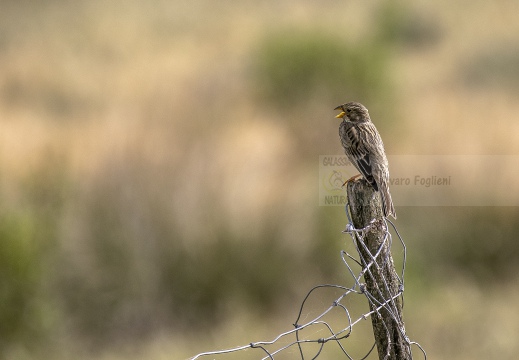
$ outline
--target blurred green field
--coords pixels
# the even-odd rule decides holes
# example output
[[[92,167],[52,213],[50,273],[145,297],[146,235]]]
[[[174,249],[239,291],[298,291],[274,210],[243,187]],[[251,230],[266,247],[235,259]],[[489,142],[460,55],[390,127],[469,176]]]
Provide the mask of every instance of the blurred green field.
[[[332,108],[348,100],[364,102],[382,135],[389,155],[519,155],[519,2],[508,0],[489,2],[418,2],[266,1],[128,1],[2,0],[0,10],[0,359],[184,359],[203,351],[215,350],[272,338],[291,327],[304,296],[314,284],[345,282],[345,271],[339,251],[353,248],[348,237],[340,233],[346,222],[342,207],[318,207],[318,155],[342,154]],[[408,246],[404,316],[409,336],[422,344],[431,359],[515,359],[518,349],[519,313],[518,309],[519,207],[423,207],[418,200],[414,206],[397,206],[397,225]],[[469,176],[488,177],[489,185],[500,175],[486,172],[484,165]],[[353,353],[372,341],[361,337],[351,342]],[[235,358],[256,358],[250,350]]]

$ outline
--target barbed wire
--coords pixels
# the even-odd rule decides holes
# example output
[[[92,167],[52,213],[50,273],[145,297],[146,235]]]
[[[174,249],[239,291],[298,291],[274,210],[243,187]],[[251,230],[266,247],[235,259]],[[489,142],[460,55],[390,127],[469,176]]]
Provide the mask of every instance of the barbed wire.
[[[427,360],[427,356],[425,351],[419,343],[410,340],[405,331],[395,300],[400,297],[403,302],[405,268],[407,253],[407,249],[403,239],[393,222],[388,219],[384,219],[384,235],[383,242],[374,254],[368,251],[365,241],[365,235],[378,223],[375,219],[365,227],[361,229],[354,229],[349,210],[349,204],[345,208],[349,223],[342,232],[351,236],[359,257],[358,258],[341,249],[341,259],[355,283],[350,287],[334,284],[323,284],[313,287],[307,294],[300,305],[299,312],[292,329],[279,334],[270,341],[258,341],[228,349],[204,352],[195,355],[189,359],[194,360],[209,356],[225,355],[251,349],[257,349],[262,360],[274,360],[276,356],[296,347],[297,357],[303,360],[308,358],[316,359],[322,355],[326,344],[337,344],[339,353],[349,360],[355,359],[347,349],[345,342],[352,337],[355,326],[373,316],[381,317],[380,312],[384,309],[395,324],[402,324],[396,328],[408,347],[416,346]],[[383,278],[384,291],[378,289],[376,294],[371,293],[361,280],[367,276],[373,277],[372,268],[380,269],[382,265],[392,260],[390,251],[382,251],[384,247],[391,249],[393,245],[392,236],[388,222],[396,235],[403,250],[400,275],[397,275],[398,283],[398,289],[397,293],[392,293],[387,279]],[[307,309],[309,300],[318,294],[321,289],[331,289],[340,290],[341,294],[316,316],[308,321],[301,323],[303,315]],[[346,300],[356,295],[360,295],[367,299],[370,310],[354,317],[345,304]],[[387,340],[386,358],[389,358],[391,342],[388,325],[384,323]],[[325,336],[303,338],[302,334],[303,330],[313,330],[312,337],[317,333],[327,332]],[[368,349],[358,360],[363,360],[369,358],[376,346],[376,341]],[[330,314],[337,309],[343,315],[339,318]],[[308,349],[306,344],[317,344],[317,349]],[[334,323],[342,323],[338,330],[334,330]],[[356,273],[352,265],[361,268]],[[383,254],[388,254],[387,258],[382,258],[377,262]],[[384,297],[383,293],[392,295]],[[363,257],[363,253],[368,255]]]

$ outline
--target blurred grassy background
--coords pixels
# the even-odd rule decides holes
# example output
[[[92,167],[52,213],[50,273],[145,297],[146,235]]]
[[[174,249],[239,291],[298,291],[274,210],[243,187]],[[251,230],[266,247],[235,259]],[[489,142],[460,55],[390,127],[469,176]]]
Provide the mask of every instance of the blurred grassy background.
[[[301,300],[312,285],[345,280],[338,250],[352,245],[340,233],[346,221],[342,207],[318,207],[318,155],[342,153],[332,109],[344,101],[357,100],[368,106],[390,154],[519,154],[519,2],[511,0],[488,2],[425,2],[263,1],[142,1],[1,0],[0,21],[0,358],[11,359],[138,359],[186,358],[202,351],[218,349],[273,337],[293,323]],[[519,347],[518,275],[519,245],[518,207],[397,207],[397,225],[409,246],[405,314],[410,337],[423,345],[432,359],[515,358]],[[496,177],[481,170],[480,176]]]

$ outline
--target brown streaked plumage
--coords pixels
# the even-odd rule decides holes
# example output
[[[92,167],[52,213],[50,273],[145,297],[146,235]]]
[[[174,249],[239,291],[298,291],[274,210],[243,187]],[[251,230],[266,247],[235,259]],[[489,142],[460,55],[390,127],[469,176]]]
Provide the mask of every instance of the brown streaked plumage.
[[[335,117],[343,119],[339,128],[339,134],[342,145],[348,158],[375,190],[380,192],[382,201],[383,212],[386,217],[390,215],[396,219],[396,214],[389,190],[389,172],[388,161],[386,157],[383,142],[375,126],[372,122],[367,109],[362,104],[355,102],[349,102],[334,108],[342,112]]]

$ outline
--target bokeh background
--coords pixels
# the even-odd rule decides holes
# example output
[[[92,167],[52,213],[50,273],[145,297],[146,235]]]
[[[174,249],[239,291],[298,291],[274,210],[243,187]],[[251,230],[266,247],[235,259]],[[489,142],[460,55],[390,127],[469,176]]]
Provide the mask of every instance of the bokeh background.
[[[350,238],[340,233],[347,221],[341,207],[318,207],[318,155],[342,154],[333,107],[350,99],[365,103],[383,136],[389,155],[519,155],[519,2],[514,0],[484,1],[323,1],[97,0],[1,0],[0,19],[0,359],[183,359],[204,351],[270,339],[291,327],[304,296],[314,284],[344,282],[346,275],[338,250],[352,250]],[[409,336],[423,345],[431,359],[515,359],[519,350],[519,266],[519,209],[515,207],[423,207],[418,202],[413,206],[397,206],[397,225],[408,245],[405,315]],[[488,188],[499,175],[482,169],[467,176],[488,177]],[[371,344],[369,337],[352,340],[352,346]]]

